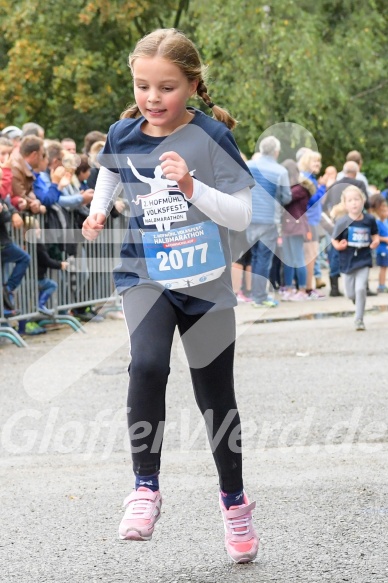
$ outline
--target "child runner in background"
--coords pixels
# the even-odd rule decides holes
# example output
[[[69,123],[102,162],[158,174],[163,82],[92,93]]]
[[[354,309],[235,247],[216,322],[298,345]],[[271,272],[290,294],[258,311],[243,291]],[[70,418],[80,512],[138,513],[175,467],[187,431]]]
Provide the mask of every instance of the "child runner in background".
[[[340,252],[340,270],[344,275],[345,290],[347,297],[354,301],[356,310],[355,328],[359,331],[366,329],[363,320],[365,308],[369,270],[372,265],[372,256],[371,249],[376,249],[379,244],[378,230],[375,218],[371,215],[363,212],[366,197],[360,189],[354,186],[349,186],[342,192],[341,199],[347,214],[339,219],[335,225],[332,237],[332,246]]]
[[[252,524],[252,513],[256,502],[250,503],[243,489],[240,421],[234,392],[233,369],[235,337],[235,317],[233,308],[237,302],[231,283],[228,229],[242,231],[248,226],[251,216],[251,188],[254,184],[230,131],[237,123],[226,111],[212,103],[205,83],[204,70],[197,49],[187,37],[175,29],[159,29],[140,40],[128,60],[134,80],[135,104],[123,113],[120,121],[111,126],[103,152],[99,156],[101,167],[89,216],[84,222],[83,233],[87,239],[94,239],[103,228],[114,199],[113,194],[118,183],[122,181],[130,207],[129,227],[121,252],[121,263],[114,272],[116,287],[123,296],[123,308],[129,333],[132,359],[129,369],[128,422],[136,489],[125,499],[126,510],[119,528],[120,538],[128,540],[149,540],[159,517],[162,500],[159,488],[161,448],[165,418],[165,396],[174,330],[178,327],[189,364],[196,401],[204,417],[219,478],[219,498],[225,529],[225,543],[228,554],[236,562],[250,562],[257,556],[258,539]],[[195,94],[213,111],[213,118],[186,104]]]
[[[386,279],[388,263],[388,201],[380,194],[377,194],[370,196],[370,211],[375,216],[380,240],[380,243],[376,250],[376,264],[380,267],[379,274],[379,284],[377,290],[378,293],[388,293],[388,288],[386,285]]]

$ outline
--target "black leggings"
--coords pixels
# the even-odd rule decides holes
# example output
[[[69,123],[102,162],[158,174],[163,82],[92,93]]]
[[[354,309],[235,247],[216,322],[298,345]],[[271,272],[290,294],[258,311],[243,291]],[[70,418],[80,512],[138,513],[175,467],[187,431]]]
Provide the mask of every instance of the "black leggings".
[[[204,315],[187,315],[171,303],[167,297],[154,287],[145,284],[128,290],[123,297],[123,308],[130,336],[132,360],[129,368],[128,423],[132,452],[133,468],[136,475],[149,476],[159,472],[163,431],[165,419],[165,396],[168,377],[171,349],[175,328],[178,328],[189,364],[196,402],[204,417],[213,455],[218,471],[220,488],[229,494],[243,489],[240,420],[235,399],[233,373],[235,334],[235,317],[233,309],[211,312]]]

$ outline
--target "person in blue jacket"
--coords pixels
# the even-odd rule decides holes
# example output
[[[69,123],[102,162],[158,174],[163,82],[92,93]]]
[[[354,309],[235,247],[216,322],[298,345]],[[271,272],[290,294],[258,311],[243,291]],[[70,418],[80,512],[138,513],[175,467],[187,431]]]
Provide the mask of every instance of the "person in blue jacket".
[[[377,194],[370,197],[370,211],[375,216],[380,239],[380,243],[376,250],[376,264],[379,268],[379,284],[377,290],[378,293],[388,293],[388,288],[386,285],[386,280],[388,264],[388,202],[381,194]]]
[[[307,272],[307,277],[306,294],[313,300],[325,299],[326,296],[317,291],[313,285],[314,269],[319,253],[319,225],[321,220],[322,210],[322,199],[326,193],[326,178],[322,177],[318,183],[318,178],[322,163],[320,153],[308,149],[299,160],[298,165],[301,174],[310,180],[316,186],[316,192],[310,199],[307,207],[308,229],[305,244],[305,257]]]

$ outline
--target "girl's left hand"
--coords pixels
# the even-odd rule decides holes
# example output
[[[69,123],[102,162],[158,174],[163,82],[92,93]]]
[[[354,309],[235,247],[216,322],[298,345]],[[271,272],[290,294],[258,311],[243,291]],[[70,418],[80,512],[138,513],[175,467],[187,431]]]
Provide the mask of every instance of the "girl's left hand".
[[[371,250],[372,249],[376,249],[379,245],[380,241],[378,239],[374,239],[370,245]]]
[[[176,182],[183,193],[187,198],[191,198],[193,191],[193,179],[189,172],[187,165],[184,159],[175,152],[171,151],[162,154],[159,159],[162,161],[161,166],[164,176],[169,180]]]

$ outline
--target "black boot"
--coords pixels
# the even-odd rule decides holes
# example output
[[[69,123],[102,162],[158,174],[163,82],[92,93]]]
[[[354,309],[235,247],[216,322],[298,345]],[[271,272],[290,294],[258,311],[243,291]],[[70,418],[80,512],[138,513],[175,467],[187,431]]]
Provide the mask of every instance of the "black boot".
[[[329,295],[332,297],[339,297],[344,295],[339,291],[339,276],[332,276],[334,277],[330,277],[331,290]]]
[[[371,291],[369,287],[369,283],[368,282],[367,289],[367,296],[376,296],[378,295],[377,292],[375,292]]]
[[[3,299],[4,307],[8,310],[12,311],[15,310],[15,306],[13,293],[12,293],[4,283],[3,288]]]

